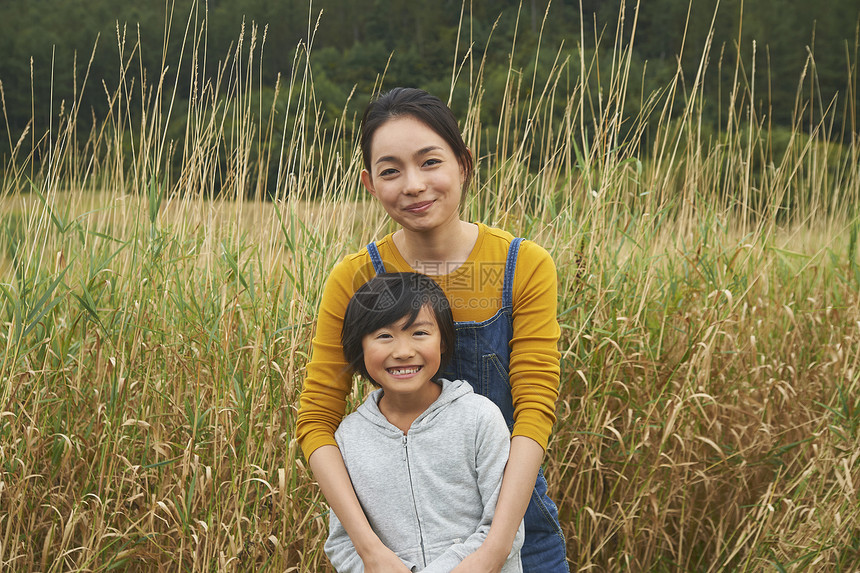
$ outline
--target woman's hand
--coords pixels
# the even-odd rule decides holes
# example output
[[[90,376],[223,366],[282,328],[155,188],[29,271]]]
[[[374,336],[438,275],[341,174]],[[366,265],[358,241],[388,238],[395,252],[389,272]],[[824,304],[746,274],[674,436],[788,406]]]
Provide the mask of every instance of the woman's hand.
[[[365,573],[411,573],[411,571],[396,554],[380,543],[380,546],[370,554],[362,558],[364,566]]]
[[[468,556],[456,567],[452,571],[452,573],[500,573],[508,555],[502,555],[501,560],[482,545],[478,550]]]

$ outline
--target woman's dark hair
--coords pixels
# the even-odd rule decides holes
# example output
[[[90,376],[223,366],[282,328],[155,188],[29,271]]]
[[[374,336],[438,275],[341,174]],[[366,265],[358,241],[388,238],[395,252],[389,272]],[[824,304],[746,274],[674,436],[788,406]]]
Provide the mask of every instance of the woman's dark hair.
[[[472,156],[462,137],[455,117],[447,105],[438,98],[421,89],[399,87],[381,94],[369,103],[362,118],[360,143],[365,169],[370,170],[372,139],[377,129],[389,120],[406,116],[412,117],[422,122],[434,131],[451,147],[464,173],[464,187],[467,187],[473,173],[474,165]]]
[[[344,316],[341,339],[346,360],[354,370],[374,384],[378,385],[369,374],[365,366],[362,342],[365,336],[408,316],[406,328],[412,325],[423,307],[432,309],[441,337],[441,356],[439,370],[433,375],[433,379],[438,377],[451,360],[455,346],[455,326],[449,302],[441,288],[430,277],[417,273],[383,273],[374,277],[358,289],[349,302]]]

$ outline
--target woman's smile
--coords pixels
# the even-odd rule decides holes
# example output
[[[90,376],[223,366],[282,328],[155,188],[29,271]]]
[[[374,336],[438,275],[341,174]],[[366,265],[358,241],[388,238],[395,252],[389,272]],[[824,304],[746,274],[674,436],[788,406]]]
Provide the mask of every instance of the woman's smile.
[[[423,202],[413,203],[405,207],[404,210],[414,213],[422,213],[427,211],[433,205],[434,201],[421,201]]]

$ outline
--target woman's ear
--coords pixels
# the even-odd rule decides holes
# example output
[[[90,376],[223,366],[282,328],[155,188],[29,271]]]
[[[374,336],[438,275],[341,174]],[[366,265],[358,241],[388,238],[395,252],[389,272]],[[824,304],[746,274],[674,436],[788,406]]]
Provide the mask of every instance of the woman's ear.
[[[361,172],[361,180],[362,184],[369,193],[374,197],[376,197],[375,187],[374,187],[371,175],[365,168]]]

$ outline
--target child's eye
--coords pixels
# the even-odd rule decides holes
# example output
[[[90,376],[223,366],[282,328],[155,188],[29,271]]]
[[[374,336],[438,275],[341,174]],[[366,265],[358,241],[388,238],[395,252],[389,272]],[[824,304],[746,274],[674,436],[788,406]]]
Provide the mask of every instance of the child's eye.
[[[418,336],[422,336],[429,335],[429,332],[421,330],[417,331],[414,334]]]
[[[387,333],[380,333],[376,335],[376,339],[388,339],[392,337],[391,334]]]

